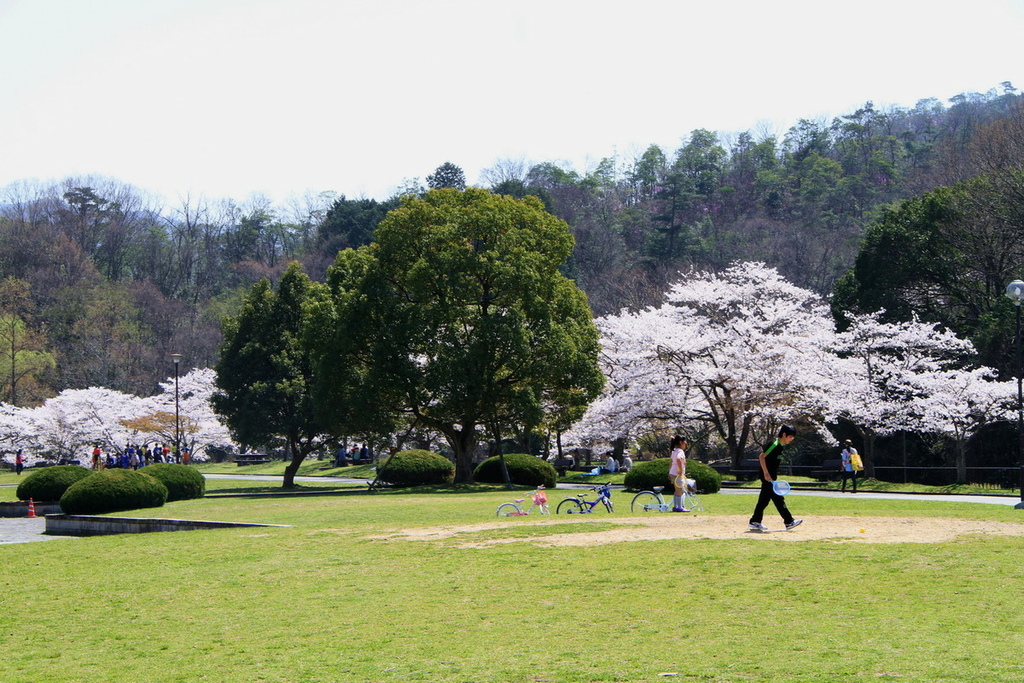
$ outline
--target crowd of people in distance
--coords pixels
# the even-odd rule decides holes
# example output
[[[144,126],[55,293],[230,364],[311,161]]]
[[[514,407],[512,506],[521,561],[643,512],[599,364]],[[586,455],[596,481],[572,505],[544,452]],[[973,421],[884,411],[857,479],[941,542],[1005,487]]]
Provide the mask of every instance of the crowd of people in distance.
[[[157,442],[153,444],[136,444],[128,443],[124,449],[119,453],[112,451],[105,452],[101,444],[96,444],[92,450],[91,459],[92,469],[116,468],[136,470],[149,464],[160,463],[191,464],[191,451],[186,445],[180,449]]]

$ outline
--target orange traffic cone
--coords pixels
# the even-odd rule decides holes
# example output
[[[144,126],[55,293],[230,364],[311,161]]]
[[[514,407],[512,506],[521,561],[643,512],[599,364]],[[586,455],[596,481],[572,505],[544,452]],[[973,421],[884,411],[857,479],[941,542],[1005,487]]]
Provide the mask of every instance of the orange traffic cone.
[[[31,497],[28,504],[27,518],[35,518],[36,516],[34,505],[34,501]]]

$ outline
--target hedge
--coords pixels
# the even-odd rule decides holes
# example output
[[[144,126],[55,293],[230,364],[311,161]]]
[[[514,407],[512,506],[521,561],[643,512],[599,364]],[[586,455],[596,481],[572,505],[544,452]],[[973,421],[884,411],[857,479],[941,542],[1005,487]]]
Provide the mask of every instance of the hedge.
[[[548,488],[554,488],[557,481],[557,472],[553,466],[545,460],[528,454],[518,453],[504,454],[506,466],[512,483],[517,485],[536,486],[542,485]],[[501,466],[501,456],[493,456],[480,463],[474,471],[473,478],[475,482],[505,484]]]
[[[155,478],[166,486],[168,490],[167,502],[202,498],[205,494],[205,478],[193,467],[181,464],[163,463],[157,463],[144,467],[143,473]]]
[[[99,514],[144,508],[159,507],[166,502],[168,495],[168,488],[157,480],[141,471],[114,469],[107,469],[93,474],[70,486],[60,499],[61,510],[67,514]]]
[[[405,487],[429,485],[443,485],[453,483],[455,476],[455,465],[448,459],[436,453],[419,449],[400,451],[390,456],[379,465],[377,475],[379,481],[398,487]]]
[[[627,489],[634,490],[649,490],[656,486],[664,486],[667,492],[671,492],[672,486],[669,478],[670,458],[660,458],[655,460],[636,463],[630,472],[625,475],[624,484]],[[721,475],[706,464],[693,460],[688,460],[686,466],[687,477],[696,480],[696,486],[699,493],[717,493],[721,487]]]
[[[69,487],[80,480],[92,474],[92,470],[75,465],[59,465],[39,470],[31,474],[22,481],[17,488],[16,495],[19,500],[50,501],[58,501]]]

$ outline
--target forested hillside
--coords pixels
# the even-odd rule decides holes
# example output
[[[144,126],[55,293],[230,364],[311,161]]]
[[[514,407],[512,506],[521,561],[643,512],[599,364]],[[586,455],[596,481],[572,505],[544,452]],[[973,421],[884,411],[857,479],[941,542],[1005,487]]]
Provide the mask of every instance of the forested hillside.
[[[895,201],[911,198],[1019,163],[1020,142],[1011,139],[1023,129],[1024,105],[1015,88],[1006,83],[991,92],[920,101],[914,108],[877,108],[871,103],[831,121],[802,120],[781,137],[764,130],[725,135],[702,129],[683,134],[679,149],[646,148],[637,158],[605,158],[593,168],[578,170],[559,164],[500,160],[484,172],[480,185],[506,195],[534,194],[570,225],[577,241],[567,273],[587,292],[596,315],[653,304],[681,268],[720,269],[737,260],[762,260],[796,284],[827,295],[853,265],[866,230]],[[0,200],[0,399],[23,406],[65,389],[98,386],[149,395],[173,370],[168,354],[182,353],[184,367],[213,367],[220,339],[219,318],[236,308],[242,292],[261,277],[276,278],[291,260],[299,260],[313,279],[321,279],[339,249],[368,243],[377,224],[398,200],[351,199],[331,193],[312,194],[280,207],[257,195],[244,202],[185,197],[175,205],[158,205],[136,188],[108,178],[77,177],[46,185],[26,180],[3,189]],[[424,177],[430,187],[465,187],[466,179],[455,163],[444,163]],[[866,302],[861,289],[848,282],[844,291],[850,306]],[[419,181],[406,182],[401,193],[421,191]],[[885,246],[886,254],[901,248],[898,240]]]

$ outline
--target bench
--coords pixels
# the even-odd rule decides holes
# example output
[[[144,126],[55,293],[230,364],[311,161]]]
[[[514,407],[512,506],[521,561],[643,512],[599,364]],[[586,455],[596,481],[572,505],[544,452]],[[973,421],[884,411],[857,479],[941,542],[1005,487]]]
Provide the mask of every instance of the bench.
[[[265,464],[271,462],[269,456],[265,454],[236,454],[234,458],[237,466],[239,467],[248,465]]]
[[[831,459],[823,461],[819,467],[811,471],[810,476],[815,479],[822,480],[827,480],[839,477],[841,473],[842,459]]]
[[[553,465],[560,476],[565,476],[566,472],[575,466],[575,461],[571,458],[562,458],[554,460]]]
[[[731,469],[731,460],[715,460],[707,464],[723,477],[729,474]]]
[[[729,474],[735,477],[739,481],[746,481],[756,479],[761,475],[761,469],[759,459],[746,459],[740,461],[737,467],[730,467]]]

